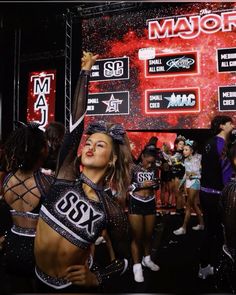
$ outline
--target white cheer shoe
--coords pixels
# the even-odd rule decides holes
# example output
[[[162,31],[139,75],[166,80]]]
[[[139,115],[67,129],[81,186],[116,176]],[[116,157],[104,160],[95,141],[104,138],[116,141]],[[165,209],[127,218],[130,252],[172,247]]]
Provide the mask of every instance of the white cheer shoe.
[[[152,270],[153,271],[159,271],[160,269],[160,267],[152,261],[150,255],[143,257],[142,261],[142,265]]]
[[[137,263],[133,265],[133,269],[134,279],[135,281],[140,283],[145,281],[144,280],[144,279],[142,267],[141,263]]]

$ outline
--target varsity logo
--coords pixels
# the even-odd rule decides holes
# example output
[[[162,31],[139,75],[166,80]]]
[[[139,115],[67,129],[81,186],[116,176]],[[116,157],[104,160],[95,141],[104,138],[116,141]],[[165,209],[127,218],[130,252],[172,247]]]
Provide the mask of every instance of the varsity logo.
[[[93,229],[95,224],[98,220],[102,218],[102,214],[101,214],[95,210],[94,209],[90,204],[85,201],[80,199],[79,195],[73,192],[69,192],[56,204],[56,208],[60,214],[65,215],[68,220],[72,223],[79,227],[85,228],[88,234],[93,234]]]
[[[139,183],[141,183],[145,181],[150,181],[154,179],[154,171],[152,172],[138,172],[137,175],[137,179]]]

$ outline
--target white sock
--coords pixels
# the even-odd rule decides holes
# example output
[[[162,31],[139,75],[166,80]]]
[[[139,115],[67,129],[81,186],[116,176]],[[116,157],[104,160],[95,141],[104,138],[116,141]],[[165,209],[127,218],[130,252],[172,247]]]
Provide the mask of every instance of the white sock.
[[[133,271],[140,270],[142,267],[141,263],[137,263],[133,265]]]
[[[150,255],[146,255],[148,256],[144,256],[144,261],[148,261],[146,262],[151,261],[151,259]]]

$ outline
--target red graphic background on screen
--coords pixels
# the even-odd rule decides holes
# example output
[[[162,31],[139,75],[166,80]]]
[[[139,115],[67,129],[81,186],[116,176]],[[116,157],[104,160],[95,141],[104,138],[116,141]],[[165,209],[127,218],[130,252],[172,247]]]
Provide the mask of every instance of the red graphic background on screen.
[[[161,132],[163,133],[157,132],[135,132],[131,131],[127,133],[129,139],[132,152],[133,156],[137,159],[141,153],[145,146],[147,144],[151,137],[157,137],[158,139],[157,143],[157,147],[160,148],[162,147],[163,143],[167,143],[170,147],[172,149],[174,149],[174,142],[176,138],[177,134],[175,133],[171,133]]]
[[[236,85],[236,73],[232,71],[223,73],[218,71],[217,60],[218,50],[222,48],[236,48],[236,34],[236,3],[206,3],[174,3],[170,5],[160,4],[158,8],[123,13],[119,15],[104,16],[83,20],[83,48],[87,48],[91,51],[99,54],[100,59],[124,57],[129,57],[129,79],[104,81],[92,81],[89,88],[90,93],[121,91],[129,91],[130,103],[130,112],[126,115],[112,114],[112,116],[90,116],[86,118],[87,122],[100,119],[121,123],[129,130],[135,130],[160,129],[158,130],[189,128],[209,128],[211,119],[216,115],[223,114],[219,111],[218,94],[218,87]],[[145,112],[145,91],[155,89],[173,89],[176,88],[182,89],[189,88],[199,88],[199,102],[200,108],[199,112],[179,113],[169,108],[166,113],[157,112],[151,115]],[[186,20],[181,20],[182,27],[169,28],[169,35],[161,38],[149,39],[148,20],[156,19],[162,24],[163,20],[171,18],[174,25],[178,19],[186,16]],[[156,60],[158,57],[160,64],[166,57],[170,67],[157,68],[163,65],[158,65],[153,70],[157,77],[145,77],[146,60],[139,60],[138,53],[141,48],[155,48]],[[183,38],[183,32],[176,31],[192,27],[199,32],[192,32],[190,38]],[[236,112],[228,111],[223,113],[236,119]],[[193,62],[197,62],[196,68],[190,69],[186,68]],[[185,56],[186,52],[194,52],[196,56]],[[191,15],[194,26],[187,25]],[[170,61],[172,54],[177,54],[174,61]],[[173,64],[177,71],[172,71]],[[183,68],[182,73],[179,64]],[[168,68],[172,70],[171,75]],[[159,69],[161,74],[158,74]]]
[[[56,70],[44,70],[46,71],[34,72],[29,73],[28,90],[28,96],[27,117],[27,121],[38,121],[42,130],[49,122],[54,121],[55,105],[56,81]]]

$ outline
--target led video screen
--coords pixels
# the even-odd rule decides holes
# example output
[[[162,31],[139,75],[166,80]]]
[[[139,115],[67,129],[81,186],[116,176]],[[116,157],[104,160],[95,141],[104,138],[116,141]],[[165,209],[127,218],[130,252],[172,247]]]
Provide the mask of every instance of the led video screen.
[[[157,3],[157,7],[150,9],[142,9],[138,11],[120,12],[119,14],[98,16],[92,18],[84,19],[82,25],[83,48],[99,54],[99,59],[92,68],[89,92],[87,121],[102,119],[114,122],[123,123],[126,129],[133,131],[142,130],[155,130],[209,128],[210,122],[213,117],[220,114],[236,117],[236,37],[236,3],[204,3],[178,3],[169,5]]]

